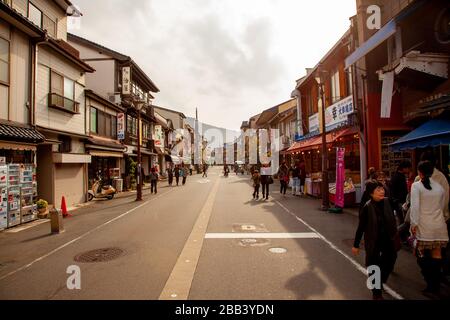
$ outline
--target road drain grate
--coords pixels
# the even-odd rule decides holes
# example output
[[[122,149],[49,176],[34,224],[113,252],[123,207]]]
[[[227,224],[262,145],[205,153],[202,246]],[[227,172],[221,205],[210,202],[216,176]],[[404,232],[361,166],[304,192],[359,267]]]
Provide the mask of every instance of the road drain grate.
[[[75,256],[74,260],[78,262],[87,263],[104,262],[113,260],[120,257],[124,252],[121,248],[106,248],[93,250],[82,253],[79,254]]]

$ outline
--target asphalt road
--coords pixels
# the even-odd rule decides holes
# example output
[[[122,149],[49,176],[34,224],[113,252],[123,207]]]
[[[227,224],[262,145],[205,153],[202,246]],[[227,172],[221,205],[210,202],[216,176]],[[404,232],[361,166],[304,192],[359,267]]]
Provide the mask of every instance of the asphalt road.
[[[364,252],[358,257],[351,256],[351,245],[358,218],[349,214],[336,215],[320,212],[318,200],[303,198],[283,197],[274,189],[268,201],[251,199],[252,190],[249,176],[235,176],[223,177],[219,168],[211,168],[207,179],[197,175],[188,177],[187,185],[168,188],[164,182],[160,183],[158,195],[151,195],[145,190],[143,202],[137,204],[132,196],[106,201],[98,201],[74,212],[74,218],[64,219],[66,231],[59,235],[49,235],[50,224],[46,223],[18,232],[0,232],[0,299],[226,299],[371,299],[371,292],[367,289],[363,266]],[[402,249],[385,297],[389,299],[426,299],[420,292],[424,284],[415,260],[409,252]],[[78,254],[101,248],[117,248],[123,251],[116,259],[105,262],[82,263],[74,260]],[[67,267],[77,265],[81,272],[81,289],[68,290],[67,285]]]

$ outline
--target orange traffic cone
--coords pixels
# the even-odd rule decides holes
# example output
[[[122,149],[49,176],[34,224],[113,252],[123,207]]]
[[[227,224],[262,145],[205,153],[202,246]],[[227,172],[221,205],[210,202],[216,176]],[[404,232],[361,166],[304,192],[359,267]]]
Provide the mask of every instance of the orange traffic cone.
[[[71,217],[73,216],[69,214],[67,210],[67,208],[65,198],[66,197],[62,196],[61,204],[61,208],[62,212],[64,218]]]

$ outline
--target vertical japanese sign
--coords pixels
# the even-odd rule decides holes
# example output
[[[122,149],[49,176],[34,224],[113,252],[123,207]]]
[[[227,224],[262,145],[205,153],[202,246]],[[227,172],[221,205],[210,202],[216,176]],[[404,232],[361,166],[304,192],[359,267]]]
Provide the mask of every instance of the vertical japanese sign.
[[[127,95],[131,94],[131,68],[129,67],[123,67],[122,70],[122,94]]]
[[[160,125],[155,125],[154,128],[154,134],[155,146],[160,148],[164,148],[164,140],[162,126]]]
[[[117,116],[117,137],[120,141],[121,140],[125,139],[125,114],[123,113],[118,113]]]
[[[336,186],[335,203],[336,207],[344,208],[344,193],[345,171],[344,161],[345,153],[345,148],[337,148],[336,155]]]

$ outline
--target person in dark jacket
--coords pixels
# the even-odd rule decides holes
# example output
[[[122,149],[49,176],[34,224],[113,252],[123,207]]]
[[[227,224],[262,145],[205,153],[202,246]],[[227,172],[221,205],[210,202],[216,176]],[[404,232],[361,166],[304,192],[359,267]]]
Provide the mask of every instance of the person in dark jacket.
[[[404,222],[404,217],[402,207],[406,200],[408,193],[407,180],[407,176],[409,173],[412,166],[409,161],[401,162],[396,171],[393,175],[391,179],[389,187],[390,191],[390,199],[395,205],[394,209],[396,212],[400,224]]]
[[[175,168],[175,175],[176,183],[177,187],[179,185],[180,171],[180,167],[178,164]]]
[[[396,240],[397,236],[397,227],[395,217],[389,199],[385,198],[385,190],[382,183],[373,181],[367,183],[366,189],[371,198],[365,205],[359,216],[359,224],[356,233],[352,251],[354,255],[358,255],[361,238],[364,234],[364,242],[366,254],[366,267],[373,266],[379,266],[381,273],[381,284],[385,284],[393,269],[397,258]],[[373,300],[382,300],[382,287],[372,289]]]
[[[172,186],[173,182],[173,171],[171,167],[170,166],[167,170],[168,178],[168,182],[169,186]]]
[[[159,178],[155,168],[152,168],[151,171],[150,175],[151,187],[151,192],[153,195],[153,191],[156,195],[157,193],[157,186],[158,178]]]

